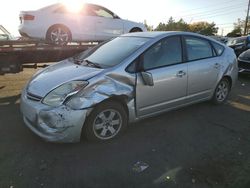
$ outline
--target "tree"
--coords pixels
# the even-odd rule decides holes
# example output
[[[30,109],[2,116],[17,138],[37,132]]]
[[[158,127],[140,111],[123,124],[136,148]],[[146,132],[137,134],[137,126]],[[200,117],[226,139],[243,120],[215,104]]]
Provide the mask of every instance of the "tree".
[[[197,23],[189,24],[189,31],[198,33],[200,34],[209,36],[217,34],[218,30],[218,28],[214,22],[210,23],[206,22],[195,22]]]
[[[243,33],[245,25],[245,20],[243,20],[239,18],[235,24],[234,22],[234,28],[231,32],[226,35],[229,37],[238,37],[243,35]],[[250,22],[249,24],[248,22],[247,27],[246,33],[249,34]]]
[[[188,24],[186,22],[185,23],[183,19],[181,19],[177,22],[174,22],[176,21],[172,18],[174,17],[170,17],[167,23],[166,24],[161,22],[159,24],[156,28],[155,30],[158,31],[187,31],[188,29]]]
[[[178,31],[189,31],[189,26],[182,18],[176,23],[176,27]]]
[[[167,31],[166,28],[166,24],[161,22],[160,22],[158,26],[156,27],[155,31]]]
[[[235,28],[231,31],[231,32],[227,34],[227,37],[237,37],[242,36],[242,28],[241,27],[237,27]]]
[[[182,19],[176,22],[173,18],[171,16],[166,24],[161,22],[156,28],[155,30],[158,31],[189,31],[199,33],[205,35],[215,35],[218,31],[218,27],[216,27],[216,24],[212,22],[213,23],[203,22],[199,22],[191,24],[188,24]]]
[[[148,25],[146,20],[144,20],[144,24],[148,32],[149,31],[153,31],[153,26]]]

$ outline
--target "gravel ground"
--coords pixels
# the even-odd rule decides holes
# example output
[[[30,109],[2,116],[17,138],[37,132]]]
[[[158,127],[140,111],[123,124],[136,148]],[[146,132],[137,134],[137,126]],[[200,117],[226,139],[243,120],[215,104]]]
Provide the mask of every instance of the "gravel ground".
[[[83,139],[79,144],[55,144],[45,142],[35,135],[24,125],[19,109],[20,90],[36,70],[26,68],[23,73],[0,76],[0,187],[5,188],[54,187],[67,188],[82,187],[86,188],[91,187],[97,188],[102,187],[131,187],[152,187],[185,188],[250,188],[250,137],[250,76],[241,76],[230,96],[228,103],[220,106],[213,105],[208,102],[198,104],[170,112],[130,125],[126,133],[119,138],[105,143],[90,143]],[[145,166],[144,170],[140,172],[140,166]]]

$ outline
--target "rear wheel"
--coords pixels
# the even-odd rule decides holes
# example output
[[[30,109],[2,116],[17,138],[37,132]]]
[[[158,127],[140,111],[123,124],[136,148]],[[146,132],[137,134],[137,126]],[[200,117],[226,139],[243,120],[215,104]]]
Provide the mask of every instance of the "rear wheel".
[[[127,114],[122,105],[117,102],[111,101],[105,101],[107,102],[102,103],[96,107],[87,119],[87,120],[84,126],[84,132],[85,136],[88,140],[97,141],[103,141],[112,139],[116,137],[122,133],[126,129],[128,121],[127,120]]]
[[[55,25],[51,27],[50,27],[47,32],[46,37],[47,41],[57,45],[65,45],[72,40],[72,38],[70,30],[66,27],[62,25]]]
[[[220,104],[224,103],[227,99],[230,91],[230,84],[228,80],[229,79],[223,78],[218,84],[215,90],[214,95],[212,99],[212,101],[216,104]]]

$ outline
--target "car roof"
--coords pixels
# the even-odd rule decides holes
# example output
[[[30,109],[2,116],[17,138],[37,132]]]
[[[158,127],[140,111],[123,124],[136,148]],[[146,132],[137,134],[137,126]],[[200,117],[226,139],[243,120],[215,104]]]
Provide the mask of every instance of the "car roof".
[[[41,8],[37,10],[44,11],[42,10],[48,11],[49,10],[53,10],[57,8],[62,6],[66,6],[67,5],[61,2],[57,3],[55,3]],[[89,6],[94,6],[103,8],[108,10],[108,9],[100,5],[95,4],[91,3],[82,3],[82,5]]]
[[[168,36],[177,35],[187,35],[199,37],[204,38],[211,41],[215,42],[219,44],[224,45],[214,39],[210,37],[205,36],[200,34],[190,32],[178,31],[149,31],[147,32],[135,32],[122,35],[122,37],[141,37],[155,39],[159,39],[164,38]]]
[[[127,37],[139,37],[152,38],[165,37],[173,35],[189,35],[201,37],[211,39],[207,37],[206,36],[195,33],[190,32],[176,31],[152,31],[150,32],[135,32],[122,35],[122,36]]]

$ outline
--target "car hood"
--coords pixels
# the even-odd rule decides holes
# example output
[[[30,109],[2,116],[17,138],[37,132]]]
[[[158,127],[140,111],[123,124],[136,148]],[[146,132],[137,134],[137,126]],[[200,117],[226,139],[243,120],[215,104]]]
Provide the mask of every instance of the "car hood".
[[[250,49],[246,51],[245,51],[240,54],[238,59],[241,60],[243,60],[250,61]]]
[[[48,67],[34,76],[33,77],[29,83],[27,88],[27,92],[40,97],[43,97],[49,93],[50,91],[63,84],[73,80],[87,80],[101,72],[104,69],[99,69],[75,64],[69,60],[65,60],[59,63]]]

